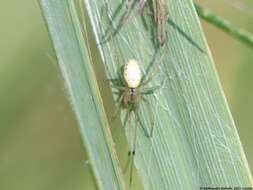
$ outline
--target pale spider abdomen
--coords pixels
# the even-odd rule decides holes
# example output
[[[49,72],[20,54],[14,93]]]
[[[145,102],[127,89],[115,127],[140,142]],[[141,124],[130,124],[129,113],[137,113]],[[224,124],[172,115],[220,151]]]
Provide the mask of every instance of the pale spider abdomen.
[[[137,88],[139,85],[141,81],[142,75],[140,68],[140,67],[137,61],[133,59],[131,59],[125,64],[123,72],[125,82],[126,82],[128,87],[131,88]]]

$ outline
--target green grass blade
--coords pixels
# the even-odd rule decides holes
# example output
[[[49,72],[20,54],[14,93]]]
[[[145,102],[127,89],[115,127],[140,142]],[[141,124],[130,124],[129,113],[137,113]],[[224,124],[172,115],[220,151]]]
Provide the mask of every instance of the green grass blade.
[[[40,0],[41,5],[55,49],[62,74],[79,124],[81,135],[89,156],[89,161],[94,173],[99,189],[111,190],[114,189],[124,189],[124,182],[121,175],[110,132],[105,114],[96,79],[92,66],[93,62],[85,45],[81,30],[80,24],[74,4],[74,1],[68,0]]]
[[[253,34],[249,32],[244,29],[238,27],[232,24],[232,23],[225,19],[220,16],[216,15],[215,13],[208,9],[202,7],[196,4],[195,3],[195,7],[199,16],[203,19],[212,24],[218,28],[222,30],[228,34],[242,42],[251,47],[253,47]]]
[[[140,127],[138,131],[138,139],[135,162],[138,173],[142,180],[145,189],[183,189],[198,189],[202,187],[245,187],[252,186],[252,179],[244,153],[230,112],[216,73],[211,55],[208,48],[192,1],[186,0],[169,0],[168,44],[169,49],[159,74],[153,81],[151,85],[158,85],[164,82],[162,89],[158,92],[148,97],[152,110],[155,115],[155,131],[152,139],[147,138]],[[155,52],[151,32],[147,31],[139,15],[135,13],[134,17],[128,20],[116,35],[107,43],[100,45],[100,51],[103,58],[108,78],[117,78],[120,67],[130,58],[134,58],[140,61],[143,71],[149,66]],[[108,17],[112,18],[117,9],[120,16],[125,9],[124,4],[121,12],[119,9],[121,0],[85,0],[85,4],[88,11],[98,45],[102,40],[104,35],[110,24]],[[149,113],[141,106],[141,121],[147,129],[150,125]],[[128,125],[126,132],[130,145],[132,141],[130,127]],[[119,15],[113,18],[113,26],[117,25]],[[125,119],[122,115],[122,124]],[[107,4],[109,8],[106,11]]]

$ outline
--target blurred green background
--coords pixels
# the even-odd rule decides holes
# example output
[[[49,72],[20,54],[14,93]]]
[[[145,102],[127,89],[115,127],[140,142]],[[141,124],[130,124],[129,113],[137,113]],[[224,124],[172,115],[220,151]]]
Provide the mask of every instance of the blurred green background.
[[[66,95],[63,82],[56,63],[50,58],[54,55],[51,43],[37,1],[30,0],[22,1],[17,0],[7,1],[1,0],[0,7],[1,34],[0,39],[0,112],[0,190],[7,190],[70,190],[91,190],[95,189],[85,153],[83,149],[76,122]],[[230,37],[214,27],[203,22],[205,33],[216,64],[220,79],[237,126],[242,143],[252,171],[253,171],[253,142],[251,135],[253,131],[252,125],[253,121],[252,113],[253,101],[253,50]],[[232,21],[239,26],[244,27],[253,33],[253,16],[245,10],[241,12],[228,5],[225,0],[208,0],[203,2],[199,0],[200,4],[210,8],[219,14]],[[251,7],[247,6],[253,13],[253,3]]]

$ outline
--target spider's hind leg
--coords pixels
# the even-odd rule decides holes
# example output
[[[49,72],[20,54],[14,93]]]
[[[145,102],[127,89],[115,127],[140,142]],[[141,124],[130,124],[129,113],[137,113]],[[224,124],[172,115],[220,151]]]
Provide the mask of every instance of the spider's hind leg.
[[[159,72],[159,69],[163,62],[163,60],[167,52],[168,48],[166,47],[162,50],[165,52],[160,52],[160,47],[155,53],[155,58],[154,56],[153,60],[148,68],[146,76],[143,77],[142,80],[141,86],[145,86],[156,77]],[[157,55],[158,55],[161,54],[161,56],[160,56],[158,61],[157,59]],[[152,68],[154,69],[151,72],[151,70]],[[153,67],[156,66],[154,67],[156,68],[154,68]]]
[[[150,134],[149,136],[148,132],[145,127],[140,118],[140,115],[139,110],[135,110],[134,112],[136,117],[137,124],[138,124],[138,122],[141,127],[144,133],[144,134],[146,137],[150,137]]]
[[[118,114],[119,114],[123,99],[124,96],[123,95],[122,93],[121,96],[120,94],[116,101],[117,103],[115,111],[113,113],[112,117],[112,121],[115,119]]]
[[[156,91],[160,89],[163,86],[161,85],[157,85],[159,86],[155,86],[147,88],[142,89],[141,94],[142,96],[141,97],[145,104],[147,108],[147,111],[149,115],[151,126],[149,137],[152,137],[153,135],[154,127],[154,123],[155,125],[154,120],[155,120],[153,110],[152,110],[150,102],[142,95],[148,95],[152,94]]]
[[[132,107],[127,107],[126,112],[125,119],[124,117],[124,122],[123,124],[125,128],[128,123],[128,126],[126,127],[131,128],[131,117]],[[129,158],[123,171],[123,173],[126,173],[128,168],[129,168],[130,164],[131,164],[132,160],[131,161],[132,157],[133,151],[131,147],[129,152],[128,150],[128,154]]]
[[[146,105],[150,120],[151,126],[150,133],[148,135],[149,138],[152,138],[154,129],[154,123],[155,125],[154,120],[154,114],[151,108],[150,102],[146,99],[147,98],[142,97],[143,100]]]
[[[136,116],[135,121],[134,131],[133,138],[134,138],[133,141],[131,153],[130,151],[129,154],[130,152],[129,156],[131,156],[131,160],[130,173],[129,186],[133,185],[132,184],[133,171],[134,163],[134,159],[136,150],[137,140],[137,135],[138,119],[136,113],[137,111],[138,113],[138,107],[135,107],[133,110],[135,114],[135,118]]]

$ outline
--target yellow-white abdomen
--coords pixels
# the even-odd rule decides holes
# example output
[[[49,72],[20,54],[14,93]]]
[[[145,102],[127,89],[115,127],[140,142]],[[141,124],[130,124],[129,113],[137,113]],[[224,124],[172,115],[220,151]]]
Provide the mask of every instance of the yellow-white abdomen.
[[[142,75],[140,68],[140,67],[137,61],[133,59],[131,59],[125,64],[123,72],[125,82],[126,82],[129,88],[137,88],[139,85],[141,81]]]

